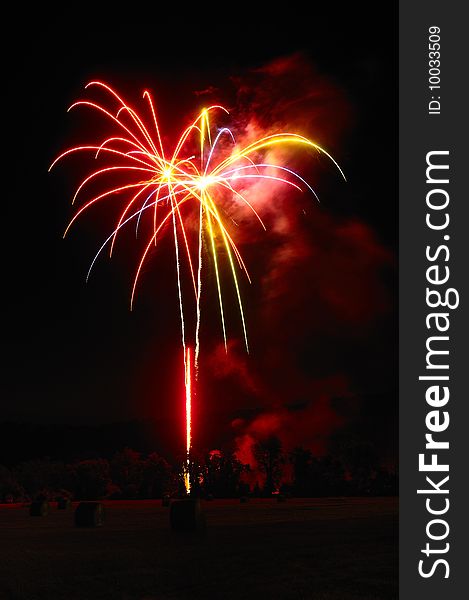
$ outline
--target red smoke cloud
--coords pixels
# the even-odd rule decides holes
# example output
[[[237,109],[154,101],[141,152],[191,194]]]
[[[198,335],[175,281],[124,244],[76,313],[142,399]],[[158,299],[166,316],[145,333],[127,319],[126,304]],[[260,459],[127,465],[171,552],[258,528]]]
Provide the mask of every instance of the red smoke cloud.
[[[354,396],[360,389],[364,361],[373,360],[374,344],[379,344],[381,322],[389,317],[394,306],[384,274],[393,269],[394,255],[380,243],[371,227],[356,217],[338,216],[329,210],[328,181],[341,179],[340,173],[326,156],[296,148],[281,149],[277,147],[261,157],[266,162],[284,165],[296,171],[312,185],[320,198],[321,204],[308,192],[293,191],[284,184],[259,181],[239,189],[259,213],[267,228],[265,233],[248,207],[234,198],[226,209],[237,225],[234,236],[253,278],[253,286],[244,286],[248,328],[252,351],[248,356],[238,341],[231,341],[226,354],[223,344],[217,345],[206,361],[215,395],[221,395],[235,435],[238,458],[256,468],[252,447],[255,442],[270,435],[277,435],[286,451],[303,444],[319,455],[326,453],[329,438],[359,415],[360,403]],[[259,137],[284,131],[305,135],[327,149],[343,167],[341,149],[353,126],[354,112],[343,90],[320,76],[301,54],[279,59],[242,77],[236,77],[237,99],[233,114],[239,116],[236,131],[237,143],[244,145]],[[346,399],[347,411],[337,408],[336,398]],[[344,181],[339,191],[347,203],[348,186]],[[239,416],[239,409],[245,409],[246,414]]]
[[[236,114],[242,113],[247,133],[257,126],[265,132],[278,131],[287,129],[305,135],[310,134],[316,142],[332,149],[338,144],[349,127],[353,112],[344,92],[340,87],[321,75],[305,57],[298,53],[290,56],[280,58],[241,77],[232,78],[238,91]]]
[[[215,379],[225,379],[232,378],[245,390],[252,393],[257,394],[261,393],[262,384],[255,380],[255,375],[249,371],[248,358],[239,343],[235,340],[229,340],[226,349],[223,343],[220,343],[209,357],[206,365]]]
[[[258,441],[264,440],[271,436],[277,436],[285,449],[291,449],[298,444],[312,449],[316,455],[323,455],[325,448],[325,442],[336,429],[344,424],[344,420],[331,406],[329,397],[325,395],[317,397],[315,402],[308,406],[295,410],[282,407],[278,409],[262,413],[249,422],[238,418],[232,422],[232,426],[236,433],[237,457],[244,463],[249,464],[255,468],[256,464],[251,447]]]

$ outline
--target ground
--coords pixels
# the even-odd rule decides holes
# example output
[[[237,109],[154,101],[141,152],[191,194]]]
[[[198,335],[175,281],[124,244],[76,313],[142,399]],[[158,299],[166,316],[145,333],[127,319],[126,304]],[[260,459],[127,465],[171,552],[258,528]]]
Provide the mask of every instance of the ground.
[[[326,498],[320,499],[289,499],[283,504],[270,499],[255,499],[245,504],[235,500],[215,500],[203,503],[208,525],[205,535],[172,534],[169,527],[169,509],[159,501],[106,502],[106,521],[102,528],[80,529],[73,526],[74,504],[70,510],[57,510],[53,503],[48,517],[30,517],[27,505],[0,505],[0,599],[16,600],[226,600],[260,598],[267,600],[384,600],[397,598],[397,498]]]

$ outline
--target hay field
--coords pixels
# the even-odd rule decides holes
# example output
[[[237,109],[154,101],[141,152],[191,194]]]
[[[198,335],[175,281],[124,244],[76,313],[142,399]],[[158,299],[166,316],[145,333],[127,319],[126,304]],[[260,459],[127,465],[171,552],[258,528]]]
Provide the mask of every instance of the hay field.
[[[255,499],[242,505],[236,500],[215,500],[203,503],[207,519],[206,535],[187,535],[171,533],[169,526],[169,509],[161,505],[161,501],[106,501],[106,522],[101,529],[76,529],[73,524],[73,510],[60,511],[53,503],[48,517],[29,517],[28,507],[20,505],[0,505],[0,599],[16,600],[238,600],[256,598],[268,600],[385,600],[397,598],[397,498],[291,499],[282,504],[270,499]]]

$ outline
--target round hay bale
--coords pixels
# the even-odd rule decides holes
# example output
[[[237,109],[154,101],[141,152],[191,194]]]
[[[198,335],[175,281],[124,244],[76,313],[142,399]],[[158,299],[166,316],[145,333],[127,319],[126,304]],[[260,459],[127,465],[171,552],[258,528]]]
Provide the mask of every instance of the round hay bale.
[[[30,506],[30,516],[36,516],[43,517],[48,515],[49,511],[49,503],[44,500],[38,500],[32,502]]]
[[[104,505],[100,502],[80,502],[75,511],[75,527],[98,527],[103,525],[104,521]]]
[[[66,510],[70,508],[71,506],[71,502],[70,498],[64,497],[58,497],[57,500],[57,508],[60,510]]]
[[[240,499],[240,503],[247,503],[249,500],[247,496],[241,496]]]
[[[162,498],[162,506],[165,507],[169,507],[171,503],[171,499],[169,495],[164,495]]]
[[[170,510],[170,525],[172,530],[176,532],[201,532],[205,530],[206,523],[200,500],[195,498],[185,498],[187,499],[176,500],[171,503]]]
[[[285,495],[283,494],[278,494],[277,497],[277,502],[279,503],[283,503],[287,501],[287,499]]]

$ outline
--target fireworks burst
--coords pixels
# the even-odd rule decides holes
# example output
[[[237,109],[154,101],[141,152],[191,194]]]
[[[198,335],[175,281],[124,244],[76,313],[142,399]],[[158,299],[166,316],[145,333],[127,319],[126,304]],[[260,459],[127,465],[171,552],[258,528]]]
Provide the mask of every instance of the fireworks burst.
[[[130,304],[132,308],[142,268],[152,248],[163,233],[172,234],[174,243],[186,393],[186,444],[187,460],[184,479],[187,492],[190,492],[189,457],[191,446],[192,379],[197,376],[201,314],[202,270],[204,255],[210,255],[216,282],[221,329],[226,349],[227,337],[221,270],[226,264],[230,272],[236,296],[246,350],[249,351],[247,330],[238,276],[242,271],[250,282],[250,276],[231,232],[233,221],[226,209],[228,198],[247,207],[265,230],[265,226],[254,204],[247,197],[243,188],[254,181],[277,182],[301,190],[308,190],[317,198],[313,189],[301,176],[285,166],[264,162],[261,155],[280,145],[294,145],[309,148],[328,157],[345,179],[341,168],[327,151],[307,138],[295,133],[277,133],[263,137],[245,146],[239,146],[232,131],[227,127],[213,127],[213,115],[229,115],[224,107],[216,105],[204,108],[193,122],[184,130],[171,155],[165,151],[152,97],[148,90],[143,93],[149,118],[143,118],[109,86],[102,82],[92,81],[85,88],[100,88],[105,94],[108,103],[103,105],[93,101],[78,101],[68,108],[87,107],[104,115],[116,127],[116,133],[98,143],[73,147],[56,158],[49,170],[60,160],[77,152],[90,152],[98,160],[112,159],[86,177],[79,185],[73,198],[72,204],[88,185],[107,176],[125,174],[126,183],[105,190],[84,202],[68,224],[64,236],[79,217],[94,205],[108,199],[125,198],[124,206],[113,229],[101,245],[91,263],[87,278],[105,248],[112,255],[118,233],[133,221],[138,233],[143,216],[149,215],[153,226],[136,269],[131,292]],[[186,255],[193,291],[192,301],[183,293],[182,274],[182,255]],[[195,326],[190,336],[186,310],[189,302],[195,307]]]

